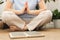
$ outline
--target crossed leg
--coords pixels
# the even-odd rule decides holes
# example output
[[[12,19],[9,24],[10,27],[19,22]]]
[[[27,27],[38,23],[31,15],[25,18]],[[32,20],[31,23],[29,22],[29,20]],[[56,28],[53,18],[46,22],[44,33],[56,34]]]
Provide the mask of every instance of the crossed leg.
[[[52,17],[52,12],[49,10],[44,10],[46,11],[42,11],[39,15],[32,19],[32,21],[28,24],[25,26],[29,29],[27,30],[31,30],[30,31],[35,29],[37,27],[39,26],[37,25],[41,26],[51,21]]]
[[[2,21],[7,24],[10,28],[12,30],[26,30],[25,26],[25,22],[13,12],[11,11],[4,11],[2,14]]]
[[[24,21],[13,12],[9,11],[6,11],[2,13],[2,21],[8,25],[9,25],[11,30],[15,31],[15,30],[28,30],[26,29],[30,30],[34,30],[39,24],[39,26],[43,25],[47,23],[51,20],[52,16],[52,14],[50,10],[45,10],[47,11],[42,11],[39,15],[32,19],[32,21],[28,24],[26,25]],[[12,29],[16,29],[14,30]]]

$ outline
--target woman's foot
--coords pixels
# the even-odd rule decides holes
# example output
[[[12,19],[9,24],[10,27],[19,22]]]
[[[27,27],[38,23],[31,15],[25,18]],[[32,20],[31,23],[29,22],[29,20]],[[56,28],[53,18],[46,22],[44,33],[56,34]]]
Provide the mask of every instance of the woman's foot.
[[[15,26],[10,26],[10,30],[13,31],[17,31],[21,30],[21,29]]]
[[[27,27],[26,25],[23,29],[24,31],[29,29]]]
[[[13,31],[19,31],[19,30],[23,31],[27,30],[27,29],[26,25],[23,29],[21,29],[15,26],[10,26],[10,30]]]

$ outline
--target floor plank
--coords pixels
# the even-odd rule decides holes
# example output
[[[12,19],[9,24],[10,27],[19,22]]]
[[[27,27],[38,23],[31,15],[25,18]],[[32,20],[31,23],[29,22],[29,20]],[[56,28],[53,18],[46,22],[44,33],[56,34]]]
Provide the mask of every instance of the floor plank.
[[[46,37],[42,37],[32,38],[26,38],[14,39],[10,39],[9,35],[9,31],[7,30],[0,30],[0,40],[60,40],[60,29],[46,29],[42,31],[38,31],[40,32],[46,35],[44,36]]]

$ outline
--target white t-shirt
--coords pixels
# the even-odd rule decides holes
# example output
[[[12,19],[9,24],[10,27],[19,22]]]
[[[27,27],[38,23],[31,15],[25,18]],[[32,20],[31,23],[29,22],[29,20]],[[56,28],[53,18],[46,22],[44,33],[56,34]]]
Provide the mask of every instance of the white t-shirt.
[[[37,9],[36,8],[37,3],[41,0],[10,0],[12,4],[13,3],[14,4],[14,8],[17,10],[19,10],[23,8],[26,1],[27,3],[28,1],[28,5],[31,10]]]

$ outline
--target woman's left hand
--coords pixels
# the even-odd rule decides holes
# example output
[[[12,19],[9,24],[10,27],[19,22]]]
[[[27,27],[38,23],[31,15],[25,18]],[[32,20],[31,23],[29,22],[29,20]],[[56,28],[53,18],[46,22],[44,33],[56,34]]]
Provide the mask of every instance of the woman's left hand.
[[[27,14],[30,14],[30,10],[31,11],[28,7],[27,9]]]
[[[25,12],[26,10],[27,14],[29,14],[31,10],[30,10],[28,6],[28,2],[26,2],[26,7]]]

